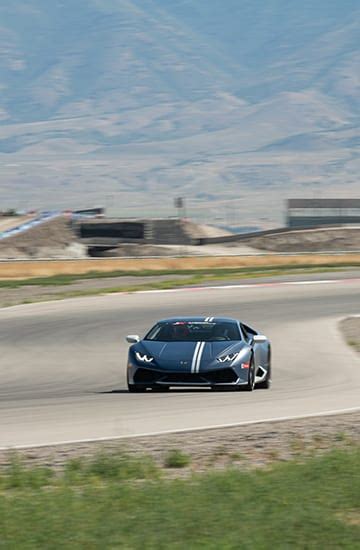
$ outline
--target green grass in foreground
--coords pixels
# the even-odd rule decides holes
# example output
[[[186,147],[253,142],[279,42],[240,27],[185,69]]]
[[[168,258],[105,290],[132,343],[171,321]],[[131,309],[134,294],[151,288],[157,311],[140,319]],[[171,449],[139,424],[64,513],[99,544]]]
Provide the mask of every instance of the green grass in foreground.
[[[198,475],[187,479],[168,480],[159,478],[160,471],[149,458],[129,458],[101,455],[88,462],[78,459],[70,461],[63,474],[56,477],[46,468],[25,471],[16,460],[0,480],[0,548],[24,549],[142,548],[159,549],[178,548],[235,549],[290,549],[359,548],[360,534],[360,447],[344,451],[334,451],[324,456],[308,459],[303,462],[276,463],[271,469],[245,472],[235,469]]]
[[[102,272],[94,271],[84,274],[62,275],[57,275],[49,277],[42,277],[13,280],[0,280],[0,288],[18,288],[26,286],[62,286],[69,285],[78,281],[96,279],[104,279],[120,277],[132,277],[141,278],[161,276],[190,276],[198,280],[204,278],[212,280],[217,280],[252,277],[272,276],[293,273],[337,271],[350,268],[356,268],[360,266],[357,262],[345,263],[339,264],[325,264],[320,266],[316,266],[309,264],[274,266],[251,267],[237,268],[215,268],[184,270],[153,270],[131,271],[120,271]]]

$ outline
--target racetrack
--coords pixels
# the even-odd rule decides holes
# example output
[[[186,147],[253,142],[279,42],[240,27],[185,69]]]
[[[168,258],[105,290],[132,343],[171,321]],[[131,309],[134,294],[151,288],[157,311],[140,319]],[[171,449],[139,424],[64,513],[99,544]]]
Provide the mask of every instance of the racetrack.
[[[208,288],[179,291],[112,295],[14,307],[0,310],[0,343],[2,352],[0,374],[0,447],[44,444],[208,427],[360,408],[360,359],[345,344],[337,328],[339,318],[360,311],[360,273],[347,279],[339,273],[334,281],[314,281],[310,284],[262,284],[229,288]],[[125,391],[126,344],[123,337],[130,333],[143,333],[158,318],[185,314],[215,315],[239,317],[271,338],[273,349],[273,387],[270,391],[260,390],[247,394],[235,392],[213,393],[206,390],[174,390],[167,394],[151,393],[132,395]]]

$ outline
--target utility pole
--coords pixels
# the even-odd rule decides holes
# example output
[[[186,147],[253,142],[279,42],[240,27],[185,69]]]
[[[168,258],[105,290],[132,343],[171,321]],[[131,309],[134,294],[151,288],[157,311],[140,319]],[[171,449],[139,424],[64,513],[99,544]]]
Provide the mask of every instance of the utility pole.
[[[183,197],[176,197],[174,201],[174,205],[178,212],[178,217],[179,219],[184,218],[186,217],[186,213],[185,200]]]
[[[185,199],[182,197],[178,197],[174,199],[174,205],[175,207],[178,211],[178,220],[184,220],[186,216],[186,214]],[[187,248],[186,243],[184,243],[183,250],[183,256],[187,256]]]

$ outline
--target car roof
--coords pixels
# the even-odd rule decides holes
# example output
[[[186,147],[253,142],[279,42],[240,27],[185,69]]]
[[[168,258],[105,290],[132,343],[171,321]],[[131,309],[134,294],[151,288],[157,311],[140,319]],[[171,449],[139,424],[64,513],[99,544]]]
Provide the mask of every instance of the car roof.
[[[229,322],[238,323],[239,321],[235,319],[226,317],[218,317],[206,316],[208,317],[200,316],[182,316],[180,317],[175,317],[163,319],[162,319],[157,322],[164,323],[183,322],[187,321],[200,322],[210,321],[211,319],[211,322]]]

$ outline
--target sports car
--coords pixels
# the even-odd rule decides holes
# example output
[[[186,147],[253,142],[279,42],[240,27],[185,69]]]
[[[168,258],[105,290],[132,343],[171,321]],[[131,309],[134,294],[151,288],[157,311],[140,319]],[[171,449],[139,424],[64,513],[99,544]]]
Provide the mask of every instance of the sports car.
[[[271,349],[269,340],[250,327],[235,319],[215,317],[183,317],[159,320],[142,339],[136,335],[129,335],[126,339],[130,345],[127,366],[127,384],[130,392],[143,392],[149,389],[166,392],[170,387],[189,386],[209,387],[214,390],[223,389],[233,389],[251,391],[256,387],[266,389],[270,387],[271,379]]]

